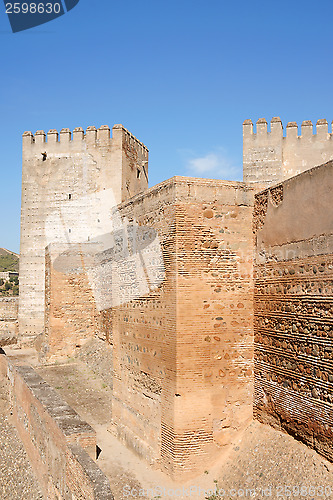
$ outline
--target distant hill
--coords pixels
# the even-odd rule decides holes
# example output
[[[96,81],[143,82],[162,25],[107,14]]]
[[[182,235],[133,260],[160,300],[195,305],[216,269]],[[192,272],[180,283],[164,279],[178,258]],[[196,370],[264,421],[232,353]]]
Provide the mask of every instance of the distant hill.
[[[2,248],[0,248],[0,272],[10,271],[14,271],[18,272],[19,270],[19,255],[6,249]]]

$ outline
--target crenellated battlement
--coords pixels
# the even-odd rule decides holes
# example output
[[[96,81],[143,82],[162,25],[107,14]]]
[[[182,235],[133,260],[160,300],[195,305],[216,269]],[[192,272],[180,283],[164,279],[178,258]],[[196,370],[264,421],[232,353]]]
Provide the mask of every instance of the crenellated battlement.
[[[284,131],[281,119],[278,117],[272,117],[270,124],[270,131],[268,128],[268,123],[265,118],[258,119],[256,123],[256,133],[254,130],[254,126],[252,120],[248,119],[243,122],[243,137],[246,138],[250,137],[261,136],[264,134],[280,134],[285,137],[289,136],[293,137],[297,136],[299,138],[304,137],[308,137],[312,135],[321,137],[326,134],[332,135],[333,127],[333,122],[332,120],[329,132],[327,119],[318,119],[316,125],[316,132],[311,120],[304,120],[301,125],[301,134],[298,134],[299,126],[296,122],[288,122]]]
[[[144,155],[150,150],[121,124],[115,124],[112,129],[112,137],[109,126],[105,125],[101,126],[97,130],[95,126],[88,126],[85,133],[83,127],[77,127],[72,131],[68,128],[63,128],[59,133],[56,129],[51,129],[46,133],[42,130],[37,130],[34,135],[30,130],[23,133],[23,148],[32,147],[35,145],[50,144],[54,145],[58,143],[60,144],[71,143],[77,144],[81,141],[85,141],[90,144],[96,143],[102,145],[108,145],[113,138],[118,137],[119,133],[127,143],[132,143],[141,148]]]
[[[147,152],[149,151],[147,147],[140,141],[129,131],[121,124],[117,124],[113,126],[113,131],[117,130],[122,131],[122,132],[124,135],[127,142],[131,143],[135,143],[143,148]]]
[[[300,126],[295,122],[288,122],[284,130],[280,117],[273,117],[270,123],[270,130],[266,118],[260,118],[256,123],[255,132],[252,120],[248,119],[243,122],[243,165],[244,181],[268,186],[286,179],[322,163],[326,162],[333,158],[333,121],[329,127],[327,119],[318,119],[315,128],[311,120],[304,120]]]

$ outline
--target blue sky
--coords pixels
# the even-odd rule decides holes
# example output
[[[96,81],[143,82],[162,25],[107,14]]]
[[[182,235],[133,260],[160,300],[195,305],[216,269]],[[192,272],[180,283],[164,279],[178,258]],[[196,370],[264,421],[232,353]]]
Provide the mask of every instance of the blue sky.
[[[227,2],[220,0],[181,0],[165,2],[158,0],[127,1],[99,0],[80,0],[79,4],[67,14],[45,25],[12,35],[3,2],[0,6],[1,115],[0,128],[1,157],[0,246],[19,252],[20,189],[21,185],[21,135],[26,130],[73,128],[83,126],[121,123],[150,148],[149,178],[151,186],[174,175],[190,175],[238,180],[242,178],[242,121],[248,117],[255,121],[261,117],[280,116],[285,126],[288,121],[311,119],[314,123],[320,118],[333,119],[332,64],[332,1],[250,1]]]

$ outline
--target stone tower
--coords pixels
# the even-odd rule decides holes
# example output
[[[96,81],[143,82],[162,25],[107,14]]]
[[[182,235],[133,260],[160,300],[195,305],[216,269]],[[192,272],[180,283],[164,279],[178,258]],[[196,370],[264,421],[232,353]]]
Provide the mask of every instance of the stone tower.
[[[243,124],[243,178],[245,182],[264,187],[273,185],[321,164],[333,159],[333,134],[328,132],[328,124],[326,119],[318,120],[316,126],[316,134],[313,133],[313,126],[311,121],[303,121],[301,128],[301,136],[298,135],[298,126],[296,122],[288,122],[286,129],[286,136],[283,135],[283,127],[280,118],[274,117],[271,121],[271,131],[267,130],[267,122],[265,118],[258,119],[256,126],[256,134],[253,130],[253,124],[251,120],[245,120]]]
[[[89,205],[91,198],[104,200],[103,193],[112,198],[112,206],[120,203],[148,188],[148,149],[121,125],[114,125],[111,138],[109,126],[102,126],[97,131],[95,127],[88,127],[85,134],[82,128],[75,128],[72,134],[69,129],[62,129],[59,135],[56,130],[50,130],[47,135],[42,131],[37,131],[34,136],[31,132],[24,132],[23,139],[22,197],[21,220],[20,274],[19,326],[21,337],[32,338],[41,333],[44,327],[45,275],[45,246],[55,240],[66,241],[72,243],[88,241],[93,234],[86,218],[94,217]],[[101,222],[96,216],[96,227]]]

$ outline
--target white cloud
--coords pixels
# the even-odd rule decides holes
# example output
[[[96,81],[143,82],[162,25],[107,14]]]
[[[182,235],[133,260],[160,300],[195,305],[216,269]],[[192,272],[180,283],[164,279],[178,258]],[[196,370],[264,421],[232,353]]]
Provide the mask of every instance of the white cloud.
[[[224,151],[222,149],[216,152],[211,152],[203,156],[191,158],[187,160],[186,168],[188,175],[199,177],[212,178],[216,178],[226,180],[242,180],[242,167],[235,167]]]

